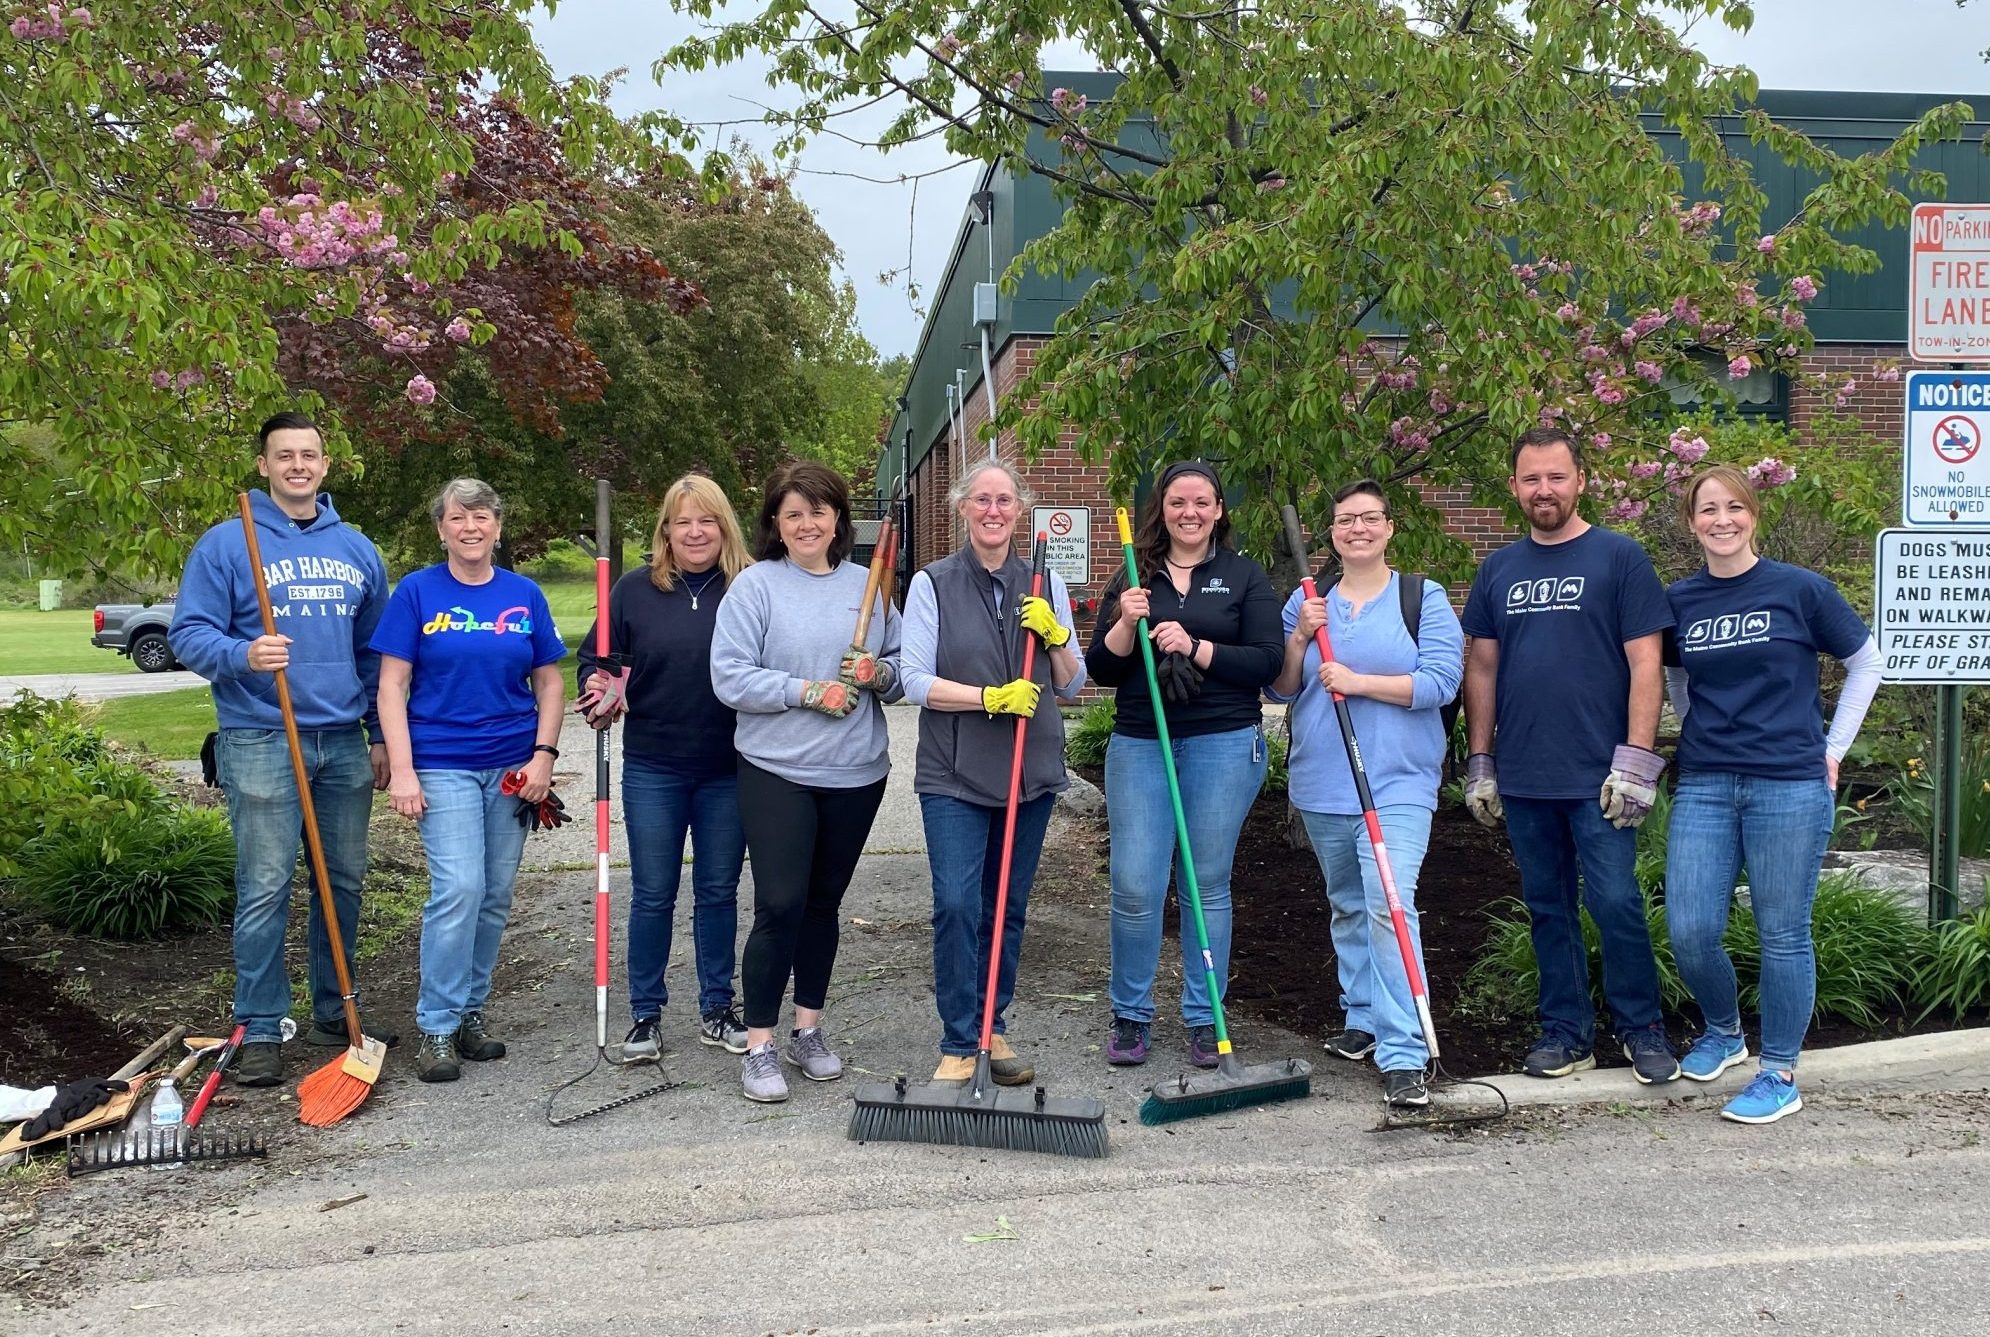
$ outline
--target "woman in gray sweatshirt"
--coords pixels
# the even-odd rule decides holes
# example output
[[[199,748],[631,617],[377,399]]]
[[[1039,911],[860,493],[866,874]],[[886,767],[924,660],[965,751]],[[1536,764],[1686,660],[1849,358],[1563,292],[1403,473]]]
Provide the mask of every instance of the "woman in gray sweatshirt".
[[[712,645],[712,683],[718,698],[737,712],[738,801],[753,873],[756,912],[740,965],[748,1048],[743,1064],[744,1095],[767,1103],[787,1098],[782,1057],[814,1081],[834,1080],[843,1071],[820,1026],[838,943],[840,906],[883,795],[890,757],[882,704],[899,699],[899,620],[888,603],[873,614],[877,647],[859,655],[850,642],[866,587],[866,570],[845,560],[854,546],[847,485],[837,472],[811,460],[782,466],[765,484],[755,540],[756,564],[739,573],[720,608]],[[786,1046],[777,1052],[773,1033],[792,976],[796,1022]]]

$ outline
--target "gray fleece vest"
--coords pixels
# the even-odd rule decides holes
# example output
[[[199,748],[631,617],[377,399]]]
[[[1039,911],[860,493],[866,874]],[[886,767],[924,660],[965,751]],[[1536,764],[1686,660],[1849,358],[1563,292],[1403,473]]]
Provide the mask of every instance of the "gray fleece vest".
[[[933,585],[939,621],[935,660],[938,677],[974,686],[1001,685],[1021,676],[1023,644],[1028,635],[1018,621],[1021,600],[1029,593],[1029,565],[1013,555],[992,577],[968,548],[923,568]],[[921,710],[914,790],[993,807],[1005,806],[1014,744],[1016,716],[932,710]],[[1063,721],[1052,693],[1049,655],[1039,644],[1031,675],[1044,689],[1027,731],[1020,799],[1025,802],[1066,788]],[[1000,625],[991,612],[991,578],[1002,591]]]

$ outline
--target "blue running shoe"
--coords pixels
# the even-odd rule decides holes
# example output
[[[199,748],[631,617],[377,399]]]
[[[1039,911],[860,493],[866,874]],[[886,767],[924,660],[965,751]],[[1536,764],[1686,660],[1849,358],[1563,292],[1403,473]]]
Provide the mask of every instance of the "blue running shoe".
[[[1793,1079],[1771,1070],[1763,1070],[1746,1087],[1723,1108],[1720,1117],[1735,1122],[1758,1125],[1772,1123],[1787,1115],[1801,1110],[1802,1102]]]
[[[1710,1082],[1749,1057],[1744,1038],[1739,1035],[1729,1036],[1708,1030],[1696,1039],[1680,1062],[1680,1075],[1695,1082]]]

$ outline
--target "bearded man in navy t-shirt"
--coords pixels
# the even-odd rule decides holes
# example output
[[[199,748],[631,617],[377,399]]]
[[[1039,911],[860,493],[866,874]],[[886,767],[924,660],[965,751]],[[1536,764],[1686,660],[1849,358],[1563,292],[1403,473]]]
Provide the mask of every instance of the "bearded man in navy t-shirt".
[[[1504,816],[1521,879],[1539,971],[1539,1035],[1523,1066],[1529,1076],[1559,1077],[1595,1066],[1595,1019],[1578,906],[1586,905],[1601,934],[1605,997],[1616,1035],[1640,1082],[1670,1081],[1680,1070],[1664,1033],[1657,972],[1635,869],[1636,827],[1650,811],[1665,762],[1653,749],[1662,695],[1662,636],[1674,620],[1652,562],[1634,539],[1590,525],[1576,513],[1586,482],[1579,440],[1565,428],[1540,428],[1521,435],[1512,451],[1509,486],[1531,528],[1528,536],[1489,556],[1476,575],[1461,621],[1470,641],[1464,686],[1469,743],[1466,802],[1476,818],[1491,828]]]

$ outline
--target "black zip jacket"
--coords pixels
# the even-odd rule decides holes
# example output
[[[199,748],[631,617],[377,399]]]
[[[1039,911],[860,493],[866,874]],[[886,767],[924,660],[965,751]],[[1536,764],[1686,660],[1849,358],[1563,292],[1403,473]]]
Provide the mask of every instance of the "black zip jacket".
[[[624,742],[627,751],[680,767],[687,773],[702,776],[730,772],[736,764],[734,711],[720,702],[713,691],[709,661],[717,610],[728,583],[720,568],[688,576],[680,571],[670,593],[656,589],[646,566],[625,573],[610,592],[610,652],[631,668]],[[576,684],[582,688],[595,669],[597,626],[591,624],[579,650]]]
[[[1190,737],[1252,727],[1261,722],[1260,690],[1276,678],[1283,664],[1284,644],[1281,601],[1262,566],[1229,548],[1218,548],[1194,569],[1187,596],[1179,595],[1164,571],[1154,573],[1145,583],[1151,595],[1150,625],[1176,620],[1195,638],[1212,643],[1212,657],[1199,695],[1193,701],[1167,707],[1171,737]],[[1123,657],[1106,648],[1104,636],[1118,618],[1119,594],[1126,586],[1123,573],[1108,586],[1087,651],[1087,669],[1095,684],[1118,688],[1115,732],[1136,738],[1158,738],[1139,648]]]

